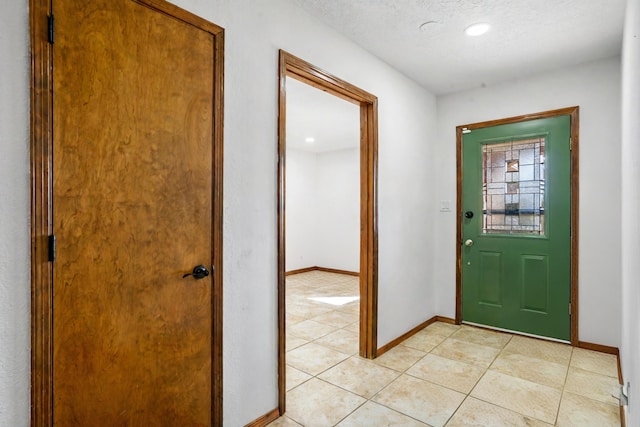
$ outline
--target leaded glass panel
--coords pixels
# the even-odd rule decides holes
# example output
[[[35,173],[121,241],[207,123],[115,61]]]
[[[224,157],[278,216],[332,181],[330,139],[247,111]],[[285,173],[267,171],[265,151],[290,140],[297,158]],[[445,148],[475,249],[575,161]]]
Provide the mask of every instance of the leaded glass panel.
[[[541,137],[532,139],[493,144],[483,144],[483,233],[545,235],[544,220],[545,166],[545,139]]]

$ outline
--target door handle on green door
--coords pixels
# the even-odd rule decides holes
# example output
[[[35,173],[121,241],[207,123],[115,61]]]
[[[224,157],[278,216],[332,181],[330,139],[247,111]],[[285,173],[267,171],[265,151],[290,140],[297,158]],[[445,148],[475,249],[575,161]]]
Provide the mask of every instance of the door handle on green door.
[[[464,244],[466,245],[464,246],[471,247],[474,243],[472,239],[467,239]]]

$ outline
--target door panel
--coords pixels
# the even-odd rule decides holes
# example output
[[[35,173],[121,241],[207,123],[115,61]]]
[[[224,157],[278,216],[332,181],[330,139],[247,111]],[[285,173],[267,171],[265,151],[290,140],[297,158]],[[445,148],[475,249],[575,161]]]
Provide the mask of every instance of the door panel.
[[[570,299],[571,254],[570,133],[570,116],[554,117],[476,129],[463,136],[463,161],[462,208],[465,213],[462,223],[463,248],[462,253],[462,320],[470,322],[565,340],[570,339],[570,318],[568,310]]]
[[[479,301],[484,304],[489,304],[497,306],[501,306],[501,290],[502,286],[500,273],[501,269],[501,253],[483,251],[479,253],[480,271],[480,279],[478,284],[479,294]]]
[[[54,47],[54,112],[53,211],[58,257],[54,267],[53,371],[54,421],[55,425],[210,425],[212,400],[212,276],[199,280],[183,276],[199,264],[212,266],[213,35],[175,18],[129,0],[53,0],[57,34]]]
[[[548,298],[549,294],[548,269],[548,257],[536,255],[523,255],[521,259],[522,267],[522,274],[521,278],[522,284],[522,308],[526,310],[530,310],[545,314],[548,312]]]

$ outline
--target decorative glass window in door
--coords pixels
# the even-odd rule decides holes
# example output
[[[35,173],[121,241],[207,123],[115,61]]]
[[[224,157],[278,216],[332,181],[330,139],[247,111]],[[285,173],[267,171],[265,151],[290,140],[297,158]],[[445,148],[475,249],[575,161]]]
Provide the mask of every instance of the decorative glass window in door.
[[[514,234],[545,235],[544,221],[545,167],[545,137],[483,145],[483,214],[482,233],[487,234]]]

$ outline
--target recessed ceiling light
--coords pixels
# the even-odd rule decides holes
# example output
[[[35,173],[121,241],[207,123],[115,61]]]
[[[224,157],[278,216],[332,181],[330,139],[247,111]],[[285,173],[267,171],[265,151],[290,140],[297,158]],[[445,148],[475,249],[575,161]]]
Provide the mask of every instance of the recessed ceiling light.
[[[306,137],[305,140],[305,142],[310,144],[315,142],[315,138],[311,137]]]
[[[479,36],[484,34],[489,31],[490,27],[491,26],[487,23],[476,23],[471,25],[464,30],[465,34],[469,36]]]

